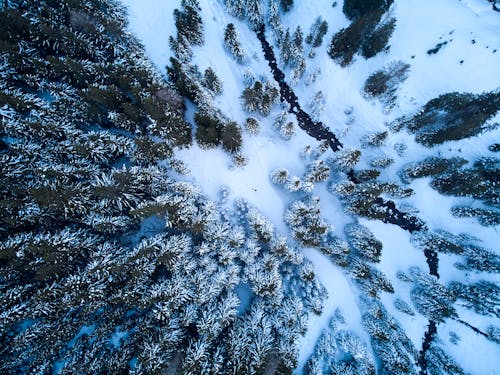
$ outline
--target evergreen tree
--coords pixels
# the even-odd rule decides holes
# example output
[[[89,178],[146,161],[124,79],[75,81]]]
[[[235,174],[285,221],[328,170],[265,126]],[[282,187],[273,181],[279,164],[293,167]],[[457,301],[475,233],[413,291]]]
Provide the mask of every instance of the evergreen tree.
[[[357,164],[360,158],[361,154],[360,150],[352,149],[346,149],[337,153],[336,157],[332,161],[334,166],[343,171],[347,171]]]
[[[252,117],[248,117],[250,118],[247,118],[245,123],[245,127],[249,134],[255,135],[258,134],[260,126],[258,120]]]
[[[321,90],[320,89],[313,97],[309,105],[311,109],[311,115],[314,119],[318,120],[322,113],[323,112],[326,101],[325,97]]]
[[[325,240],[327,233],[331,230],[320,214],[319,201],[319,197],[311,197],[310,199],[303,201],[295,201],[285,213],[285,220],[291,229],[294,236],[297,240],[305,246],[318,246]]]
[[[443,375],[447,374],[458,375],[464,375],[465,373],[460,366],[456,363],[454,359],[450,356],[440,347],[436,343],[432,343],[430,347],[425,353],[425,357],[427,368],[427,372],[431,375]]]
[[[222,139],[222,133],[223,125],[221,121],[217,118],[208,113],[196,112],[194,118],[197,127],[195,135],[196,139],[201,147],[211,148],[216,147],[221,143]]]
[[[246,3],[245,1],[237,0],[224,0],[228,13],[236,17],[241,20],[245,19],[246,13]]]
[[[204,86],[210,90],[216,95],[220,95],[222,92],[222,84],[216,74],[211,67],[210,67],[205,70],[204,75],[203,82]]]
[[[457,298],[461,300],[463,305],[468,308],[473,310],[477,313],[483,315],[492,315],[500,318],[500,301],[499,297],[500,288],[494,283],[482,280],[471,285],[466,285],[459,282],[452,282],[449,286],[450,290],[455,294]]]
[[[326,34],[328,30],[328,23],[319,16],[315,20],[311,27],[310,32],[307,36],[305,40],[306,43],[311,45],[312,48],[316,48],[321,46],[323,39]]]
[[[258,30],[262,26],[264,22],[263,17],[263,12],[262,5],[260,0],[245,0],[246,4],[246,16],[250,24],[254,30]]]
[[[366,58],[372,57],[386,48],[387,43],[395,27],[395,19],[391,18],[387,20],[381,21],[384,10],[375,5],[375,10],[366,12],[355,18],[351,24],[346,28],[342,29],[333,36],[328,51],[329,56],[336,61],[343,67],[349,65],[353,60],[355,53],[360,52]]]
[[[379,262],[381,254],[382,248],[382,243],[378,240],[375,237],[368,228],[358,224],[348,224],[344,229],[345,232],[351,246],[355,251],[358,256],[362,259],[369,262]]]
[[[279,11],[277,0],[269,0],[268,15],[269,24],[270,24],[273,29],[273,30],[277,30],[282,26]]]
[[[243,101],[245,110],[252,112],[256,111],[265,116],[267,116],[271,110],[272,106],[278,102],[279,98],[279,90],[271,82],[267,81],[263,84],[261,81],[256,81],[252,87],[248,87],[243,91],[242,96]]]
[[[293,0],[280,0],[280,4],[284,12],[286,12],[290,11],[293,6]]]
[[[242,145],[242,138],[241,131],[237,123],[233,122],[229,122],[223,127],[221,135],[222,145],[225,150],[232,153],[236,152],[240,150]]]
[[[202,20],[199,14],[201,9],[197,0],[181,0],[181,10],[177,9],[174,10],[174,15],[175,23],[178,34],[183,36],[190,44],[197,45],[201,45],[204,43],[203,26]]]
[[[237,62],[242,63],[244,59],[245,54],[239,40],[239,38],[233,23],[229,23],[226,27],[224,33],[224,46],[231,54],[236,60]]]

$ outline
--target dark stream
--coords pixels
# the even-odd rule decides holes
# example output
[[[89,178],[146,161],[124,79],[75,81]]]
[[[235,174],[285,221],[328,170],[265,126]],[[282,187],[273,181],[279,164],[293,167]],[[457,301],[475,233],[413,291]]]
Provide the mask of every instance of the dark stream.
[[[289,112],[296,115],[299,127],[312,137],[320,141],[327,140],[333,152],[337,151],[344,146],[333,133],[321,122],[317,122],[313,121],[309,114],[300,107],[297,96],[285,81],[285,75],[279,68],[272,48],[265,37],[265,27],[262,25],[257,32],[257,36],[261,43],[264,55],[271,69],[274,79],[278,82],[280,89],[280,96],[282,101],[286,101],[290,105]],[[394,224],[411,233],[425,229],[425,225],[419,218],[403,212],[398,209],[393,201],[385,200],[379,197],[374,201],[378,206],[385,209],[385,218],[382,219],[384,222]],[[437,274],[437,261],[428,261],[431,274]],[[347,173],[349,180],[355,183],[360,183],[356,179],[354,173],[351,171]]]
[[[286,101],[290,105],[289,112],[295,114],[300,128],[304,130],[307,134],[319,141],[327,140],[333,152],[337,151],[344,146],[333,133],[321,122],[314,122],[308,113],[301,108],[297,96],[285,81],[285,75],[279,68],[273,51],[265,36],[265,28],[263,24],[257,31],[257,37],[261,43],[265,58],[268,62],[274,78],[279,85],[280,89],[280,97],[282,101]],[[385,210],[385,217],[381,219],[383,222],[393,224],[411,233],[418,231],[427,229],[424,222],[417,217],[403,212],[398,209],[393,201],[387,200],[379,197],[374,201],[377,205]],[[420,374],[427,375],[427,365],[425,357],[425,353],[429,349],[437,331],[437,322],[430,320],[424,338],[418,361],[421,369]],[[429,274],[439,277],[438,270],[438,257],[436,251],[427,248],[424,252],[429,269]],[[350,180],[356,184],[360,183],[358,182],[352,170],[347,175]]]
[[[298,102],[298,98],[291,88],[285,81],[285,75],[278,67],[274,53],[270,45],[265,38],[265,29],[262,25],[257,32],[257,36],[261,43],[265,59],[267,60],[272,72],[274,78],[279,85],[280,89],[280,99],[290,104],[289,112],[295,114],[300,128],[304,130],[307,134],[319,141],[327,140],[333,152],[339,150],[342,146],[342,145],[334,134],[321,122],[314,122],[308,113],[303,110]]]

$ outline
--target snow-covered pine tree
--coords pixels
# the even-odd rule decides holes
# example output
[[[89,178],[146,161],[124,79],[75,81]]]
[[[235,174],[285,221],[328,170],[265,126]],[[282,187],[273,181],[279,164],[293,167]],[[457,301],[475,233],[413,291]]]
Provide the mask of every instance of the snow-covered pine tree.
[[[489,281],[481,280],[479,282],[469,285],[458,282],[453,282],[449,284],[448,288],[455,294],[457,299],[461,301],[461,305],[473,310],[478,314],[485,315],[490,315],[500,317],[500,289],[498,285]]]
[[[246,0],[246,16],[250,24],[254,30],[258,30],[264,23],[263,14],[263,10],[261,0]]]
[[[361,156],[361,152],[359,150],[350,148],[352,149],[344,149],[338,152],[334,159],[332,161],[333,165],[342,171],[347,171],[353,167],[357,164]]]
[[[453,305],[455,301],[456,297],[453,293],[444,286],[438,282],[434,276],[424,274],[419,268],[413,267],[410,271],[413,278],[414,286],[411,292],[411,297],[417,311],[429,319],[435,321],[442,321],[446,318],[455,316],[456,312]]]
[[[325,97],[322,91],[321,90],[315,93],[309,104],[309,106],[311,110],[311,115],[313,119],[318,120],[323,112],[326,101]]]
[[[233,23],[229,23],[226,27],[224,33],[224,45],[227,50],[235,59],[238,63],[242,63],[244,61],[245,55],[243,48],[239,40],[238,34]]]
[[[203,24],[202,19],[199,13],[201,10],[198,0],[181,0],[181,10],[177,9],[174,10],[174,16],[177,32],[188,40],[190,44],[197,45],[201,45],[204,43]]]
[[[287,184],[289,182],[289,178],[290,178],[288,170],[284,168],[278,168],[273,171],[270,176],[271,180],[274,184],[283,185]]]
[[[305,42],[310,45],[313,49],[321,46],[323,39],[327,32],[328,28],[328,23],[322,19],[319,15],[315,20],[313,24],[310,29],[310,33],[306,36]]]
[[[344,230],[350,244],[355,251],[356,255],[360,257],[362,260],[370,262],[379,262],[382,249],[382,244],[373,234],[368,228],[358,224],[351,223],[345,226]]]
[[[225,5],[228,12],[230,14],[241,20],[243,20],[246,16],[247,12],[246,3],[245,1],[237,0],[224,0]]]
[[[285,213],[285,220],[291,229],[294,236],[299,242],[305,246],[318,246],[323,243],[327,234],[332,230],[320,215],[319,198],[313,196],[306,200],[299,200],[294,202]]]
[[[222,84],[220,80],[213,69],[209,67],[205,70],[204,74],[203,81],[204,86],[210,90],[216,95],[220,95],[222,92]]]
[[[245,122],[245,127],[248,133],[252,135],[254,135],[258,134],[260,127],[258,120],[252,117],[248,117]]]

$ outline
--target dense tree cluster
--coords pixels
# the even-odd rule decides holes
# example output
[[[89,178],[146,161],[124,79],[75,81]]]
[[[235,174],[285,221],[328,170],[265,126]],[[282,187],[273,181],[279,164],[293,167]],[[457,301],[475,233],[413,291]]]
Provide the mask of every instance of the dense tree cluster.
[[[403,188],[393,183],[383,182],[373,179],[379,174],[377,170],[365,170],[361,175],[359,171],[353,173],[354,177],[360,178],[358,183],[346,180],[331,184],[330,188],[332,192],[339,195],[346,206],[346,209],[349,213],[372,219],[388,220],[389,213],[387,207],[380,195],[388,196],[393,199],[400,199],[408,197],[413,194],[413,189]],[[375,175],[371,174],[375,171]]]
[[[360,18],[372,12],[379,10],[387,11],[392,4],[394,0],[375,0],[367,2],[363,0],[344,0],[343,7],[343,11],[346,16],[349,20],[355,20]]]
[[[415,232],[412,236],[412,242],[423,250],[431,249],[435,251],[447,254],[455,254],[463,256],[463,262],[456,263],[455,267],[465,270],[480,271],[494,273],[500,271],[500,257],[493,251],[478,245],[479,240],[466,235],[454,235],[443,230],[431,232]]]
[[[450,290],[455,294],[456,298],[462,302],[461,305],[473,310],[478,314],[494,316],[498,318],[500,317],[500,287],[496,284],[492,282],[482,280],[473,284],[467,285],[460,282],[452,282],[449,286]]]
[[[474,136],[486,131],[496,128],[499,125],[495,123],[489,123],[488,120],[494,117],[500,107],[500,90],[480,94],[460,93],[447,93],[431,100],[415,115],[401,118],[396,120],[392,125],[394,129],[399,130],[403,127],[414,133],[417,142],[429,147],[448,141],[458,140]]]
[[[205,112],[196,112],[194,118],[196,126],[197,126],[195,136],[199,145],[204,148],[212,148],[222,144],[224,150],[233,153],[239,151],[242,146],[242,139],[241,130],[237,123],[231,122],[223,123],[222,120],[213,114]]]
[[[316,344],[313,353],[307,362],[305,368],[305,374],[311,375],[322,374],[347,374],[372,375],[376,373],[376,369],[375,362],[371,354],[368,346],[356,335],[351,331],[347,330],[342,327],[345,323],[343,316],[337,311],[337,317],[333,317],[329,325],[323,332]]]
[[[450,355],[445,352],[442,347],[440,347],[438,343],[434,342],[430,346],[429,350],[427,350],[425,354],[425,358],[427,365],[427,373],[430,375],[443,375],[447,374],[458,375],[464,375],[466,374],[463,370]]]
[[[242,20],[247,20],[254,29],[257,30],[263,25],[263,8],[261,0],[224,0],[225,7],[228,13]]]
[[[148,195],[140,176],[142,172],[132,168],[134,162],[147,164],[171,157],[173,147],[190,145],[191,141],[191,128],[183,118],[184,107],[182,99],[174,89],[165,84],[157,73],[143,57],[143,53],[136,41],[121,31],[126,17],[118,7],[97,2],[86,6],[69,3],[61,4],[61,10],[45,2],[38,7],[22,6],[5,10],[2,15],[7,32],[2,34],[5,63],[1,69],[0,98],[2,109],[1,135],[5,145],[1,152],[1,185],[2,197],[1,234],[14,234],[23,229],[55,229],[71,223],[82,223],[82,218],[89,218],[89,223],[98,223],[97,218],[126,227],[127,221],[119,220],[127,210],[136,205],[138,200]],[[90,18],[91,11],[101,3],[105,11],[98,11]],[[29,22],[30,16],[40,21],[34,24]],[[96,30],[103,27],[110,31],[104,33]],[[154,154],[144,143],[156,149]],[[49,43],[41,42],[48,39],[54,39]],[[91,213],[97,216],[90,220]]]
[[[198,0],[181,0],[181,9],[175,9],[173,13],[178,36],[177,38],[185,38],[191,45],[201,45],[204,43],[203,24],[201,17],[199,13],[201,10]]]
[[[264,116],[268,115],[272,108],[279,100],[279,90],[273,82],[267,81],[263,83],[260,81],[256,81],[253,86],[245,88],[241,96],[245,110],[252,112],[257,112]]]
[[[366,301],[368,307],[362,318],[364,328],[370,336],[373,349],[377,357],[380,361],[379,373],[386,374],[417,374],[415,366],[416,351],[411,341],[406,335],[396,320],[392,318],[380,302],[376,300]]]
[[[387,44],[395,28],[396,19],[384,16],[387,9],[387,5],[385,1],[372,1],[368,2],[361,0],[351,1],[357,4],[358,11],[351,13],[353,21],[347,28],[343,28],[333,36],[328,51],[329,56],[344,67],[351,63],[355,54],[359,52],[363,57],[368,58],[374,57],[378,53],[388,48]],[[344,8],[351,2],[344,2]]]
[[[305,332],[307,313],[320,313],[325,292],[300,253],[275,234],[269,222],[255,210],[242,203],[229,221],[221,215],[216,204],[204,197],[196,187],[170,178],[170,168],[182,171],[182,163],[172,158],[176,148],[191,144],[191,127],[184,119],[184,95],[206,104],[198,95],[203,80],[195,69],[175,59],[169,73],[175,86],[166,83],[145,58],[139,43],[125,31],[125,11],[113,1],[103,0],[16,2],[16,6],[0,10],[4,31],[0,34],[2,62],[0,73],[0,331],[1,373],[54,373],[222,373],[289,372],[297,365],[298,337]],[[238,149],[238,126],[226,121],[220,129],[220,142],[229,152]],[[195,1],[184,1],[175,21],[182,24],[192,9],[197,10]],[[209,72],[203,81],[214,91],[215,81]]]
[[[453,158],[447,159],[435,157],[430,157],[421,161],[408,164],[401,169],[399,173],[401,180],[405,183],[410,183],[415,179],[426,177],[431,177],[438,176],[449,171],[458,169],[467,164],[467,160],[460,158]]]

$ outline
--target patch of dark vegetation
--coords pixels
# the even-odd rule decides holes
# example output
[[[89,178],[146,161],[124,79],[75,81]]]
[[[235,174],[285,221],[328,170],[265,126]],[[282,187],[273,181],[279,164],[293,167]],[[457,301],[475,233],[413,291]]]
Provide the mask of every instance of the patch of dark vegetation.
[[[392,4],[394,0],[374,0],[370,1],[360,0],[345,0],[342,9],[347,18],[352,21],[360,18],[370,13],[378,11],[387,11]]]
[[[476,95],[468,93],[451,93],[442,95],[430,101],[415,115],[401,118],[395,121],[391,126],[396,131],[404,127],[415,134],[417,142],[429,147],[449,141],[458,140],[474,136],[486,131],[494,129],[498,127],[498,123],[486,123],[489,119],[493,118],[500,108],[500,91],[496,90],[491,92]]]
[[[390,64],[382,70],[377,71],[369,76],[365,83],[363,90],[367,96],[379,98],[384,105],[389,109],[394,107],[396,103],[397,97],[396,93],[399,85],[407,79],[409,68],[410,70],[410,65],[401,61],[397,61]]]
[[[494,152],[499,152],[500,150],[500,144],[496,143],[491,145],[488,148],[489,151]]]
[[[488,205],[498,208],[500,207],[500,194],[498,188],[500,181],[500,160],[497,158],[485,158],[478,159],[474,162],[471,168],[463,169],[455,168],[437,176],[432,181],[431,186],[442,194],[455,196],[470,197],[479,200]]]
[[[239,151],[242,146],[242,139],[241,130],[237,123],[233,122],[225,123],[215,114],[200,111],[195,113],[194,118],[196,126],[195,138],[201,148],[213,148],[222,145],[225,151],[232,153]]]
[[[460,158],[455,158],[447,159],[434,157],[430,157],[418,162],[412,163],[404,166],[399,173],[401,180],[405,183],[411,183],[412,180],[420,178],[440,175],[448,171],[460,168],[466,164],[467,164],[467,160]]]
[[[437,54],[440,50],[443,47],[448,44],[448,41],[444,41],[437,44],[436,45],[434,48],[430,49],[426,52],[428,55]]]
[[[267,116],[271,110],[272,106],[278,102],[280,95],[279,89],[272,84],[272,83],[268,81],[264,83],[256,80],[252,87],[248,87],[243,91],[242,96],[243,104],[245,109],[250,112],[257,112],[263,115],[263,116]]]
[[[370,58],[382,51],[388,49],[388,42],[394,30],[396,22],[396,18],[383,17],[385,13],[393,2],[380,0],[372,2],[358,1],[349,1],[344,3],[344,11],[348,17],[353,21],[347,28],[342,29],[334,35],[330,44],[328,51],[329,56],[344,67],[351,63],[355,54],[359,52],[364,58]]]

